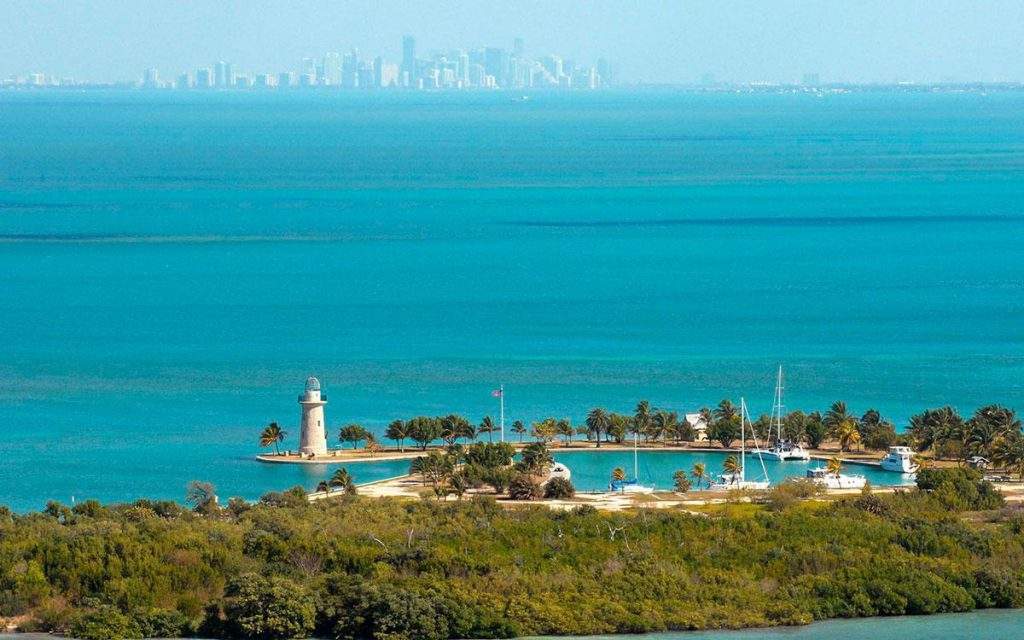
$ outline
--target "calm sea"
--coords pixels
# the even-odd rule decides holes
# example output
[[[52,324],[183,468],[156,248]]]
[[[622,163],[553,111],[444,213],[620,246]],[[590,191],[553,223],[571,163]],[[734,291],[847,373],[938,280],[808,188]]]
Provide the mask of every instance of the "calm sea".
[[[310,373],[323,381],[331,427],[355,421],[378,430],[394,417],[459,412],[476,419],[498,411],[490,390],[504,382],[509,420],[565,415],[578,421],[592,405],[627,411],[640,399],[681,411],[744,395],[755,414],[769,411],[775,366],[785,366],[789,408],[817,409],[842,398],[858,413],[872,406],[899,422],[925,407],[951,402],[965,412],[990,401],[1024,409],[1024,94],[698,95],[668,92],[539,95],[513,103],[506,94],[204,94],[0,91],[0,501],[21,510],[39,508],[48,500],[180,498],[189,479],[212,480],[223,495],[253,496],[299,483],[311,488],[331,469],[254,464],[257,431],[271,419],[283,423],[296,447],[297,396]],[[359,481],[396,475],[406,462],[359,466]]]
[[[578,637],[560,637],[566,640],[677,640],[837,640],[905,640],[916,639],[939,640],[1006,640],[1020,637],[1020,630],[1024,622],[1024,610],[989,610],[961,614],[826,621],[803,627],[794,627],[737,631],[691,632],[660,633],[641,635],[617,635]],[[0,640],[52,640],[54,636],[29,634],[11,635],[0,633]]]

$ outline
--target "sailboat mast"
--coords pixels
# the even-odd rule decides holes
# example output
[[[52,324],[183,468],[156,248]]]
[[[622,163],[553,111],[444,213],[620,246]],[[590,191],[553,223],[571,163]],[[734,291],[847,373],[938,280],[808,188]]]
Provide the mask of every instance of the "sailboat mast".
[[[741,483],[745,481],[745,433],[746,411],[745,399],[741,397],[741,449],[740,472],[740,481]]]
[[[638,434],[634,432],[634,474],[633,479],[638,482],[638,450],[637,452],[638,444]]]
[[[781,429],[782,425],[782,413],[783,409],[782,405],[783,391],[783,373],[781,364],[778,369],[777,377],[777,381],[775,393],[775,402],[773,408],[773,418],[775,419],[777,431],[777,441],[781,443],[782,437]]]

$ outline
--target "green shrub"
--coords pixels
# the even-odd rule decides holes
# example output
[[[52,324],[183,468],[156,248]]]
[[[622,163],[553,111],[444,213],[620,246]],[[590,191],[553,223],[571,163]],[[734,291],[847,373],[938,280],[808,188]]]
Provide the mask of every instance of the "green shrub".
[[[305,588],[286,578],[280,577],[265,577],[247,574],[234,579],[226,589],[224,607],[224,627],[232,637],[257,638],[269,640],[284,640],[307,637],[313,629],[315,618],[315,608],[313,600]]]
[[[509,497],[513,500],[535,500],[539,498],[543,495],[543,491],[540,485],[535,478],[528,474],[524,473],[519,473],[513,476],[509,484]]]
[[[544,486],[544,497],[550,499],[569,499],[575,496],[576,490],[571,481],[565,478],[556,477],[549,480]]]

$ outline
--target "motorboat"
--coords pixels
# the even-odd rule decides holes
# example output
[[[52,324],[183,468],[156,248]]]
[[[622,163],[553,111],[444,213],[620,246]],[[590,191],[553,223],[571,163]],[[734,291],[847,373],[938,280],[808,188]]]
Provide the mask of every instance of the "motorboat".
[[[883,470],[899,473],[910,474],[915,473],[918,469],[919,465],[914,462],[914,454],[911,448],[906,446],[891,446],[885,457],[882,458],[880,465]]]
[[[859,489],[864,487],[867,481],[863,475],[849,475],[831,472],[825,467],[815,467],[807,470],[806,475],[807,478],[830,489]]]
[[[549,472],[548,479],[549,480],[557,478],[561,478],[567,480],[571,480],[571,471],[565,464],[558,462],[552,464]]]

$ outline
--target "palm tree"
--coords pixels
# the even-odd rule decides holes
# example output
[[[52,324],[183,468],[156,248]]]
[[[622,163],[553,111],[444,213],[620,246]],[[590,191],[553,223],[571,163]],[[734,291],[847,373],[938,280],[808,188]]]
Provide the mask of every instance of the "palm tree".
[[[512,432],[518,434],[520,443],[522,443],[524,436],[527,432],[527,430],[524,424],[521,420],[515,420],[513,423],[511,428]]]
[[[623,468],[619,467],[615,467],[612,472],[612,479],[615,481],[622,481],[626,479],[626,474]]]
[[[556,422],[556,430],[559,435],[566,438],[568,444],[572,444],[572,439],[575,434],[575,430],[568,419],[561,419]]]
[[[339,432],[339,440],[342,442],[351,442],[353,445],[353,449],[358,448],[358,443],[363,440],[366,439],[369,433],[365,428],[358,424],[352,423],[341,428]]]
[[[696,487],[699,489],[703,480],[704,480],[707,475],[706,467],[704,463],[698,463],[700,462],[694,464],[691,472],[691,476],[695,479],[696,483]]]
[[[823,421],[825,425],[830,431],[835,432],[841,423],[853,419],[853,417],[848,411],[845,402],[841,401],[836,401],[831,406],[824,416]]]
[[[842,464],[842,462],[838,456],[834,456],[829,458],[826,464],[827,473],[828,473],[838,478],[840,475]]]
[[[400,452],[404,452],[404,440],[410,436],[410,430],[408,424],[400,419],[396,419],[389,424],[386,431],[387,438],[394,440],[398,446]]]
[[[337,469],[328,482],[329,487],[339,487],[347,494],[354,494],[356,490],[355,484],[349,472],[343,467],[338,469]]]
[[[492,419],[490,416],[485,416],[482,420],[477,430],[479,434],[486,433],[488,437],[488,442],[492,444],[493,440],[492,434],[496,429]]]
[[[330,484],[326,481],[320,481],[316,487],[317,492],[323,492],[327,496],[330,490]]]
[[[714,420],[733,421],[739,417],[739,412],[733,403],[728,399],[723,399],[711,413]]]
[[[723,471],[734,479],[738,478],[742,471],[742,465],[738,457],[734,454],[728,456],[723,463]]]
[[[596,436],[597,447],[600,448],[601,444],[602,434],[607,432],[610,425],[610,419],[607,412],[601,408],[594,408],[588,414],[586,420],[586,425]]]
[[[652,417],[650,403],[646,400],[641,400],[636,406],[634,416],[632,422],[632,426],[634,433],[643,435],[647,439]]]
[[[271,422],[262,432],[260,438],[260,447],[267,447],[273,444],[275,451],[279,456],[280,453],[278,443],[282,442],[287,434],[276,422]]]
[[[836,428],[834,434],[839,442],[841,451],[846,451],[852,446],[857,444],[862,440],[855,421],[851,418],[846,418]]]
[[[1024,480],[1024,436],[1019,432],[1012,432],[998,440],[993,447],[993,461],[1000,466],[1012,472],[1015,472],[1021,480]]]

